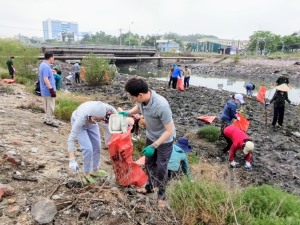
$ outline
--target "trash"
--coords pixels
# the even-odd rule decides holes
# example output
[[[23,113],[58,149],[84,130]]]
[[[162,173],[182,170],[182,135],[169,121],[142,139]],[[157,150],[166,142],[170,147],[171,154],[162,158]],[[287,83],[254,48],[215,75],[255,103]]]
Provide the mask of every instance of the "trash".
[[[38,223],[43,223],[41,224],[48,223],[49,223],[53,221],[54,217],[57,213],[57,208],[53,200],[51,200],[48,198],[42,197],[38,197],[34,203],[32,205],[31,209],[31,213],[33,217]]]
[[[128,124],[125,117],[123,115],[115,114],[111,114],[109,120],[109,132],[113,134],[116,133],[122,133],[127,131],[128,125]]]
[[[196,118],[203,121],[204,121],[208,123],[212,123],[213,121],[216,117],[217,116],[200,116]]]
[[[300,132],[291,132],[294,136],[299,137],[300,137]]]

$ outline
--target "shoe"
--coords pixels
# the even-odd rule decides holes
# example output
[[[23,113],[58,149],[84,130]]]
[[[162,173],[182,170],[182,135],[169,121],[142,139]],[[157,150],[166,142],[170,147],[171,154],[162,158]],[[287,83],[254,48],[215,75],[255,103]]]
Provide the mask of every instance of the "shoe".
[[[84,177],[82,181],[85,186],[89,184],[93,184],[96,183],[96,179],[95,181],[91,176],[89,177]]]
[[[92,172],[90,175],[93,177],[104,177],[108,176],[108,173],[104,170],[97,170],[99,171]]]
[[[44,125],[45,124],[49,126],[56,127],[56,128],[60,126],[54,122],[44,121]]]

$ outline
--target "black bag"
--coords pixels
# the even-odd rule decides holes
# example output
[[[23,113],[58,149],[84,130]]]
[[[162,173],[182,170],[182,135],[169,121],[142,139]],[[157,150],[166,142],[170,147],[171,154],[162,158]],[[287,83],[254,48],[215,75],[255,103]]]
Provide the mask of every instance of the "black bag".
[[[36,95],[41,96],[40,83],[40,81],[38,80],[35,85],[35,93]]]

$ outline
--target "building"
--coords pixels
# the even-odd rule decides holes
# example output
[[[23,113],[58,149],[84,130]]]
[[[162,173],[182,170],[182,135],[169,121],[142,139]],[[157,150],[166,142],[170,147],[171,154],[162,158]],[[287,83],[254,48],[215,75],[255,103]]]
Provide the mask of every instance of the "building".
[[[44,40],[48,40],[55,39],[62,40],[62,33],[69,32],[76,34],[78,33],[78,23],[72,22],[68,22],[56,20],[48,19],[42,22],[43,28],[43,32]]]
[[[178,44],[176,41],[172,40],[156,40],[157,47],[159,51],[164,52],[174,52],[178,53],[180,50],[179,42]]]
[[[190,45],[191,51],[196,52],[210,52],[228,54],[235,54],[238,52],[245,50],[246,47],[249,42],[250,41],[240,40],[221,39],[217,38],[201,38],[203,39],[198,39],[196,43],[191,43]]]

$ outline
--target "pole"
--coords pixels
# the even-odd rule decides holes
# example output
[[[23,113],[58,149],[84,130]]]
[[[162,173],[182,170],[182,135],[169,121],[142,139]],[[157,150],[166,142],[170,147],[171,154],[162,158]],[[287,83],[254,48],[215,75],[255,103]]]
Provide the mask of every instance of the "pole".
[[[119,36],[120,42],[120,47],[122,45],[121,40],[122,29],[121,28],[119,29],[120,33],[120,38]]]

